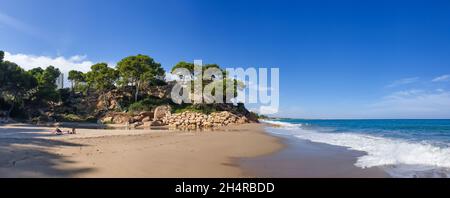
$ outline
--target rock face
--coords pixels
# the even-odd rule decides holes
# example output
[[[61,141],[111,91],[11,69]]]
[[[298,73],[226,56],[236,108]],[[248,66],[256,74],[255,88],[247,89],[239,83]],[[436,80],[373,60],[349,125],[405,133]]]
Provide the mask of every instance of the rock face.
[[[161,105],[163,106],[159,106],[155,108],[154,113],[153,120],[156,121],[160,121],[164,118],[171,115],[171,112],[172,108],[168,105]]]
[[[131,124],[135,123],[138,125],[142,125],[142,123],[147,122],[153,119],[153,112],[149,111],[144,111],[146,112],[140,112],[139,114],[135,115],[130,115],[126,113],[118,112],[110,112],[101,118],[101,122],[103,123],[116,124],[124,124],[128,123]]]
[[[247,115],[227,111],[215,112],[208,115],[201,113],[188,111],[183,113],[171,114],[171,107],[168,105],[157,106],[153,111],[141,112],[138,114],[131,115],[127,113],[117,112],[109,112],[101,119],[102,123],[119,124],[127,124],[131,128],[143,127],[146,128],[154,126],[169,126],[170,128],[174,128],[186,130],[190,130],[210,128],[215,128],[225,126],[258,122]]]
[[[163,123],[168,126],[172,128],[186,129],[191,130],[205,128],[215,128],[225,126],[239,124],[251,123],[255,122],[242,115],[234,114],[227,111],[218,112],[212,113],[208,115],[202,113],[190,112],[185,112],[171,115],[167,116],[163,119]]]
[[[159,126],[166,126],[161,122],[163,121],[147,121],[149,122],[144,122],[144,127]]]
[[[113,124],[123,124],[128,123],[131,121],[132,117],[126,113],[116,112],[110,112],[102,118],[101,117],[101,121],[102,123]]]
[[[97,99],[96,98],[97,103],[96,105],[96,109],[101,110],[115,110],[120,109],[120,103],[119,101],[123,100],[124,97],[133,97],[127,92],[125,92],[117,90],[112,90],[114,91],[110,91],[102,95],[99,95]]]
[[[160,86],[153,86],[148,88],[147,94],[150,96],[156,97],[159,98],[170,98],[171,91],[174,85],[174,82],[170,82],[166,85]]]

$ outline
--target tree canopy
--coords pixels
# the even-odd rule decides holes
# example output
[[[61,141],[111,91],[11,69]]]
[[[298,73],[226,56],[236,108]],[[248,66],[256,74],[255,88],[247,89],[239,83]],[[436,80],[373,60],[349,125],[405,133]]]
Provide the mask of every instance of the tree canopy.
[[[117,71],[119,72],[120,82],[123,85],[128,85],[130,84],[135,87],[135,101],[137,101],[139,92],[140,89],[147,84],[149,84],[153,81],[163,78],[165,73],[163,68],[162,68],[160,63],[155,62],[155,60],[148,56],[139,54],[135,56],[130,56],[123,59],[117,64]]]
[[[8,111],[8,118],[11,112],[14,108],[16,104],[22,105],[25,98],[29,97],[31,92],[37,85],[37,80],[33,76],[26,72],[16,64],[11,62],[2,60],[0,63],[0,97],[2,97],[4,101],[10,102],[10,107]]]
[[[0,51],[0,62],[3,62],[4,56],[4,51]]]
[[[196,67],[194,63],[190,63],[183,61],[180,62],[176,64],[176,65],[172,67],[171,72],[172,74],[176,69],[183,68],[189,70],[192,75],[196,75],[194,74]],[[219,65],[215,64],[206,64],[202,66],[202,70],[204,73],[207,69],[212,68],[216,68],[224,72],[224,71]]]
[[[68,74],[68,81],[69,79],[72,83],[72,89],[73,91],[77,88],[79,83],[81,82],[85,82],[85,76],[83,72],[74,70],[70,70]]]
[[[231,79],[227,74],[226,70],[222,68],[216,64],[206,64],[201,67],[203,77],[201,79],[197,77],[199,74],[194,72],[197,68],[198,70],[200,66],[196,66],[194,63],[190,63],[181,61],[171,68],[171,73],[174,73],[176,69],[183,68],[188,70],[193,77],[190,81],[191,85],[191,93],[196,94],[203,94],[204,89],[208,89],[214,96],[216,92],[216,87],[220,86],[222,90],[223,100],[229,103],[230,98],[227,98],[227,94],[237,98],[238,90],[243,90],[245,87],[244,83],[235,79]],[[205,80],[210,77],[205,75],[211,75],[204,72],[211,68],[215,68],[221,71],[222,76],[218,79],[214,81],[211,79]],[[194,81],[198,80],[202,80],[203,89],[201,93],[194,93],[195,89],[194,85]],[[213,74],[211,77],[215,78],[218,77]],[[227,89],[228,86],[231,89]]]
[[[182,61],[180,62],[179,62],[174,66],[172,67],[171,72],[172,74],[176,69],[183,68],[189,70],[192,74],[194,71],[194,67],[195,69],[194,63],[190,63]]]
[[[59,94],[57,91],[57,87],[56,82],[57,78],[61,75],[61,73],[59,69],[54,67],[55,66],[49,66],[45,69],[40,68],[35,68],[28,71],[27,73],[34,77],[37,81],[38,84],[37,89],[32,100],[36,102],[40,102],[44,103],[49,102],[57,102],[59,99]]]
[[[70,80],[79,81],[83,81],[84,77],[84,76],[83,72],[74,70],[70,70],[72,71],[69,71],[68,79]]]
[[[91,71],[89,71],[86,75],[86,80],[88,84],[93,86],[93,87],[99,91],[103,92],[111,89],[115,87],[115,83],[118,78],[118,72],[112,68],[108,67],[109,66],[105,63],[99,63],[92,66],[91,67]]]

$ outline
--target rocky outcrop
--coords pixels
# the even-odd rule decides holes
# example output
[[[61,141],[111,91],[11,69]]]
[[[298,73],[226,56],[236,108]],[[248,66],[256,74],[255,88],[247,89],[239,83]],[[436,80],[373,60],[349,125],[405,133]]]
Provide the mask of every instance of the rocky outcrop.
[[[171,112],[172,108],[168,105],[163,105],[155,108],[154,113],[153,120],[156,121],[160,120],[160,121],[164,119],[165,117],[170,116],[171,116]]]
[[[131,128],[146,128],[156,126],[167,126],[171,128],[184,129],[190,130],[210,128],[216,128],[225,126],[258,122],[247,115],[228,111],[213,112],[215,113],[207,114],[187,111],[182,113],[172,114],[170,105],[162,105],[157,107],[152,111],[139,112],[139,114],[131,115],[127,113],[117,112],[109,112],[101,119],[102,123],[115,124],[124,124]]]
[[[154,113],[151,111],[145,111],[135,115],[131,115],[127,113],[119,112],[110,112],[101,118],[101,122],[103,123],[114,124],[124,124],[128,123],[130,124],[137,123],[137,125],[141,125],[145,122],[148,122],[153,121],[153,117]]]
[[[125,99],[123,98],[130,98],[132,97],[130,93],[131,92],[122,91],[118,90],[114,90],[98,96],[98,98],[94,101],[98,102],[96,104],[96,109],[99,110],[117,110],[121,109],[120,102],[121,101]]]
[[[231,125],[240,124],[250,123],[254,122],[243,115],[235,114],[227,111],[218,112],[212,113],[208,115],[202,113],[192,112],[186,112],[175,114],[168,116],[163,119],[163,123],[168,126],[172,128],[187,129],[191,130],[205,128],[214,128]]]
[[[102,123],[107,124],[123,124],[130,123],[130,122],[132,118],[129,114],[120,112],[110,112],[108,113],[100,119]]]
[[[147,93],[147,95],[159,98],[170,98],[171,91],[174,85],[174,82],[170,82],[166,85],[158,86],[153,86],[148,88]]]

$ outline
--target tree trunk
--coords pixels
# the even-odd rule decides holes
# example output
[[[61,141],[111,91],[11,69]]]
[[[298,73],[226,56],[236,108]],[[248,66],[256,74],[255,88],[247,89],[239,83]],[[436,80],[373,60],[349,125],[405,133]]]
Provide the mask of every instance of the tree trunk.
[[[100,97],[103,97],[104,109],[106,111],[108,111],[109,103],[107,100],[106,96],[106,92],[104,91],[102,91],[102,96]]]
[[[10,115],[15,106],[15,100],[13,100],[13,101],[10,108],[9,109],[7,113],[7,119],[8,121],[10,119]]]
[[[79,86],[79,82],[75,81],[73,91],[74,89],[74,94]],[[81,94],[82,94],[82,93],[81,92]]]
[[[70,97],[72,98],[75,92],[74,87],[74,83],[75,82],[71,81],[71,88]]]
[[[89,83],[86,90],[86,96],[89,96],[89,92],[91,85]]]
[[[139,89],[140,84],[139,81],[136,83],[135,97],[135,101],[136,103],[138,99]]]

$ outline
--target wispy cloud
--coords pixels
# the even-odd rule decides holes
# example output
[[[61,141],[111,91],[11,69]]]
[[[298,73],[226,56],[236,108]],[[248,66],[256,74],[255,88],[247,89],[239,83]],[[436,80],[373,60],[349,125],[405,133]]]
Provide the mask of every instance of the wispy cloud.
[[[450,75],[446,74],[446,75],[439,76],[433,79],[432,82],[438,82],[449,81],[450,79]]]
[[[23,33],[33,36],[42,38],[43,37],[36,28],[18,19],[4,13],[0,12],[0,23],[1,25],[9,27]]]
[[[410,84],[417,82],[420,79],[417,77],[413,77],[409,78],[405,78],[398,80],[397,80],[386,86],[386,87],[391,88],[403,85]]]
[[[384,97],[378,102],[371,105],[370,109],[367,113],[376,116],[386,117],[417,118],[429,118],[450,117],[450,91],[442,90],[443,89],[437,90],[429,91],[417,89],[411,89],[413,90],[408,90],[396,92],[390,94]]]

